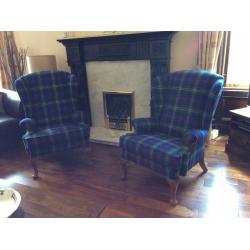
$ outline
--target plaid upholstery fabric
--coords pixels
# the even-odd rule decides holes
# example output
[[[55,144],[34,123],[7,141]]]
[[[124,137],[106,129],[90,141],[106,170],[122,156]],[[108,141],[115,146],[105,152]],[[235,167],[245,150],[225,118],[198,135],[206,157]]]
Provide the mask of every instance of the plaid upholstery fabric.
[[[123,149],[122,154],[123,158],[130,160],[135,162],[159,173],[170,177],[176,179],[179,175],[179,166],[181,166],[182,156],[182,149],[181,139],[166,135],[167,134],[155,134],[151,135],[145,134],[135,134],[131,133],[120,137],[120,143]]]
[[[78,147],[89,147],[89,136],[90,130],[88,126],[82,123],[78,124],[68,124],[57,126],[53,126],[46,128],[41,129],[34,133],[27,133],[23,136],[23,140],[25,148],[30,156],[34,157],[39,156],[46,154]]]
[[[191,151],[192,149],[191,147],[194,145],[202,146],[203,140],[208,136],[208,132],[207,130],[203,130],[191,129],[184,134],[182,138],[183,144],[185,146],[186,146],[188,151]]]
[[[161,132],[165,132],[177,136],[181,136],[186,130],[194,128],[199,129],[208,129],[210,125],[213,113],[217,104],[216,101],[222,90],[223,81],[223,77],[206,71],[199,71],[193,70],[191,71],[181,71],[163,75],[155,79],[152,84],[152,117],[156,117],[160,120],[161,128],[160,127]]]
[[[183,157],[183,162],[182,167],[180,173],[181,176],[185,176],[187,173],[187,171],[204,158],[205,144],[205,140],[208,135],[208,131],[207,130],[203,130],[191,129],[192,130],[188,130],[182,138],[183,150],[185,153]]]
[[[202,129],[210,130],[209,129],[210,125],[215,112],[219,102],[220,97],[222,93],[222,89],[224,89],[220,86],[222,85],[221,80],[220,81],[216,81],[210,90],[208,96],[207,102],[205,107],[205,111],[203,112],[202,123]]]
[[[78,89],[78,84],[73,75],[66,72],[56,71],[58,72],[54,72],[39,72],[23,76],[16,80],[15,83],[16,89],[21,99],[24,109],[26,117],[33,119],[37,127],[44,127],[59,123],[70,122],[72,121],[72,115],[77,109],[77,103],[79,94]]]
[[[34,129],[33,130],[35,129],[35,125],[34,120],[33,120],[30,118],[26,118],[22,119],[19,123],[19,125],[22,129],[23,128],[27,130],[32,129],[30,130]]]
[[[152,133],[158,131],[159,131],[159,124],[158,120],[151,118],[137,118],[132,121],[132,125],[133,125],[137,133]]]
[[[185,176],[189,169],[204,158],[204,152],[205,140],[216,108],[222,91],[223,81],[224,81],[222,76],[205,71],[192,70],[190,71],[182,71],[171,73],[162,74],[152,81],[151,92],[151,118],[140,118],[133,121],[135,129],[135,133],[125,135],[120,138],[120,146],[122,149],[122,155],[124,159],[133,161],[138,164],[160,173],[173,179],[177,179],[179,175]]]
[[[20,125],[25,127],[29,130],[23,137],[25,148],[31,157],[33,157],[61,150],[82,146],[88,146],[89,142],[89,127],[82,123],[82,117],[81,113],[78,109],[78,99],[79,97],[78,84],[74,76],[70,73],[59,71],[54,72],[50,71],[44,71],[23,76],[16,80],[15,83],[16,89],[23,105],[26,118],[21,121]],[[32,128],[32,132],[30,132],[31,126]]]

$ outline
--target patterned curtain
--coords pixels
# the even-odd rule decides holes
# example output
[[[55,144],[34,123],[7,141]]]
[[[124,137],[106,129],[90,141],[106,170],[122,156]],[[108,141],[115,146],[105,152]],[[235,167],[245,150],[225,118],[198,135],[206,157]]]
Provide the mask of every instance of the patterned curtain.
[[[199,42],[198,53],[198,58],[197,62],[198,66],[198,69],[211,71],[214,72],[216,71],[218,57],[220,50],[221,45],[224,31],[202,31],[200,32],[199,33],[199,39],[198,44]]]
[[[8,89],[13,89],[13,83],[19,76],[23,75],[25,70],[26,64],[26,54],[27,50],[23,49],[18,49],[15,42],[13,32],[11,31],[0,31],[0,87]]]
[[[10,86],[11,84],[8,73],[7,73],[4,65],[6,65],[8,64],[7,60],[7,56],[5,42],[5,35],[3,31],[1,31],[0,34],[0,87],[4,88],[11,89],[12,86]]]
[[[207,70],[212,72],[216,72],[217,68],[217,62],[222,42],[223,35],[224,31],[201,31],[200,33],[199,31],[198,52],[197,65],[198,69],[203,70]],[[210,126],[208,137],[207,135],[206,143],[209,144],[211,136],[212,126],[213,125]]]

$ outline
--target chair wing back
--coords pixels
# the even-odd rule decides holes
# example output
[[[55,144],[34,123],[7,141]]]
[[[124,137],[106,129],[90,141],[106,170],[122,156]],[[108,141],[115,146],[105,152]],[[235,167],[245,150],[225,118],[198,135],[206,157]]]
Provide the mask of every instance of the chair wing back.
[[[45,71],[43,72],[38,72],[23,76],[16,80],[15,83],[16,89],[19,95],[24,108],[25,116],[34,119],[38,127],[44,127],[59,123],[63,123],[72,121],[72,116],[73,112],[77,110],[78,85],[75,79],[74,75],[67,72],[57,71]]]
[[[197,129],[203,129],[208,130],[214,113],[216,109],[222,89],[224,80],[222,76],[206,71],[190,70],[192,71],[182,71],[171,73],[167,73],[159,76],[152,82],[151,115],[154,118],[160,121],[160,131],[176,136],[180,136],[187,130],[192,128]]]

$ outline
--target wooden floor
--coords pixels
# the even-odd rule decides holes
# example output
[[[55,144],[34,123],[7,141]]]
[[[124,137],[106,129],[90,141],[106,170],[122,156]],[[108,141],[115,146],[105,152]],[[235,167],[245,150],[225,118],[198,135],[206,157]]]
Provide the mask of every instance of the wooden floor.
[[[164,178],[144,168],[132,165],[129,169],[128,181],[120,181],[121,167],[120,148],[92,143],[92,149],[87,159],[82,151],[66,152],[62,155],[54,155],[38,161],[41,179],[34,181],[31,176],[33,172],[22,146],[13,151],[0,154],[0,187],[7,186],[12,187],[20,192],[22,199],[20,207],[12,217],[140,217],[224,217],[232,218],[239,217],[250,217],[250,164],[234,156],[229,156],[224,152],[225,138],[222,137],[208,146],[206,152],[206,160],[209,170],[207,174],[201,175],[201,170],[198,165],[193,168],[186,177],[181,178],[178,194],[179,205],[172,207],[169,203],[169,189]]]

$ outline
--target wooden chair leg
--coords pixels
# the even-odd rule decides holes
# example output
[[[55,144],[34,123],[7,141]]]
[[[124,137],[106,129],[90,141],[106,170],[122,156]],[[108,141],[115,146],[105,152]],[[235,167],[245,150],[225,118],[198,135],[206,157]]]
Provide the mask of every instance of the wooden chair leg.
[[[168,183],[170,187],[170,204],[174,206],[176,206],[178,203],[176,196],[179,184],[179,181],[177,180],[168,180]]]
[[[92,148],[90,147],[88,147],[84,149],[84,156],[87,158],[84,159],[87,164],[90,165],[94,165],[94,161],[92,159],[91,161],[91,156]]]
[[[127,175],[128,165],[128,161],[124,160],[123,159],[122,168],[122,173],[121,180],[125,181],[126,179],[127,181]]]
[[[86,147],[84,150],[84,151],[87,155],[91,153],[92,152],[92,148],[90,147]]]
[[[31,166],[33,167],[34,171],[34,173],[32,177],[34,178],[32,179],[38,179],[39,178],[38,174],[38,170],[36,162],[34,159],[30,159]]]
[[[208,170],[205,163],[204,159],[202,159],[199,163],[199,164],[203,171],[203,173],[206,173]]]

